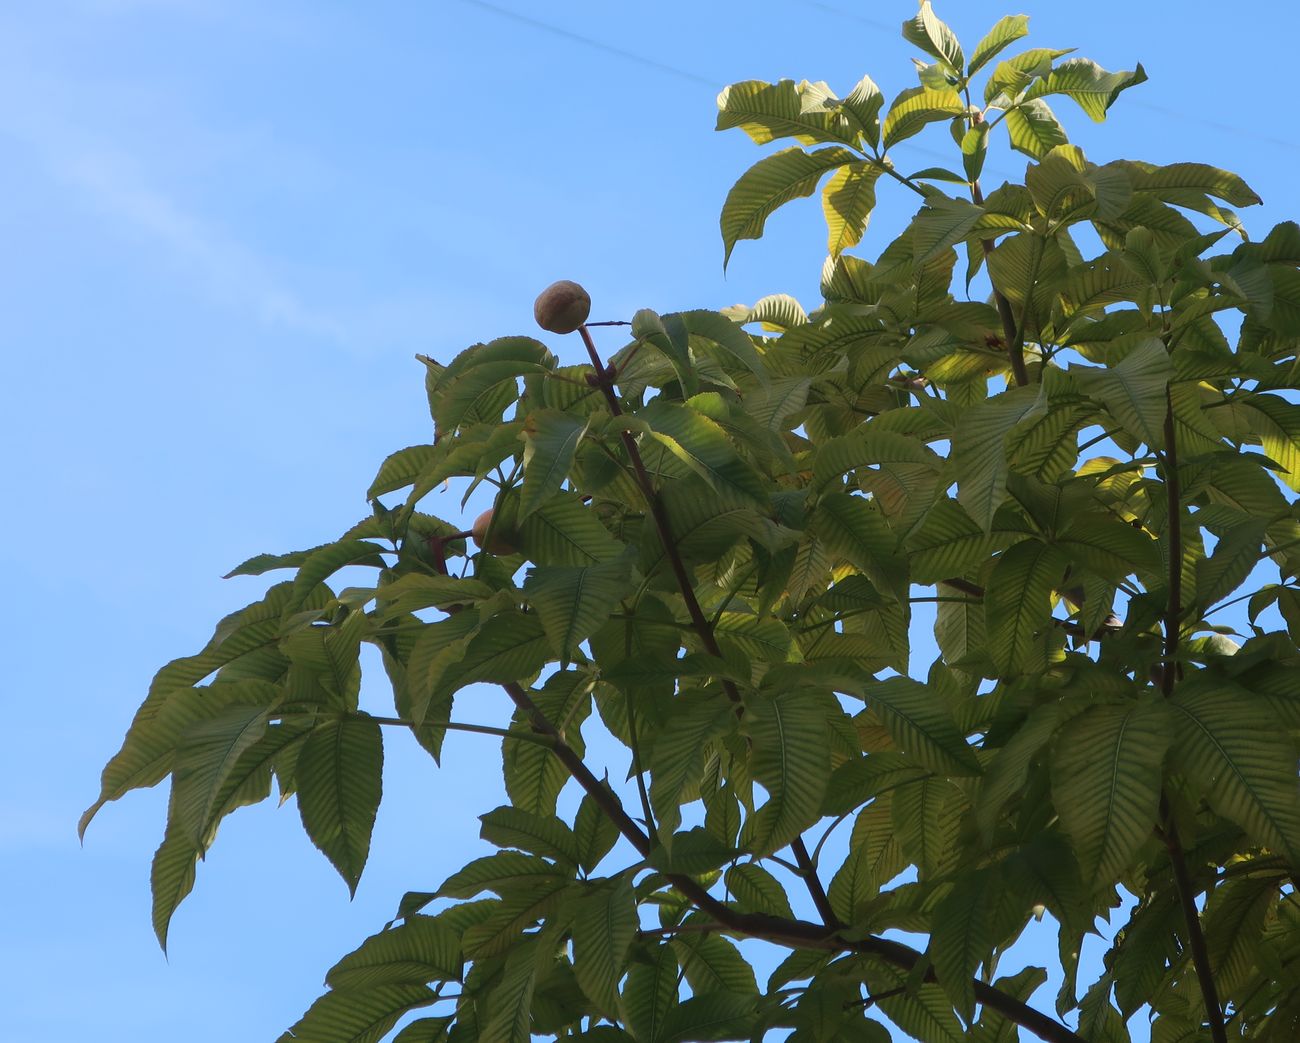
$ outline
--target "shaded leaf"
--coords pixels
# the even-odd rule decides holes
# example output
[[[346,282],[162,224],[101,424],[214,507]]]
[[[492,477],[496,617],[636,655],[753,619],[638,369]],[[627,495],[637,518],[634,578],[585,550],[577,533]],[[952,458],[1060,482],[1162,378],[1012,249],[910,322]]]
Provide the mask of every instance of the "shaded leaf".
[[[319,724],[306,739],[296,765],[297,798],[303,825],[310,838],[342,875],[353,895],[368,857],[371,836],[381,796],[383,744],[379,725],[365,713]]]
[[[777,208],[794,199],[811,195],[821,179],[828,171],[855,161],[855,153],[841,147],[830,147],[809,153],[795,146],[766,157],[750,168],[730,190],[722,208],[721,230],[725,248],[724,268],[736,243],[742,239],[756,239],[762,236],[766,220]]]
[[[1076,850],[1084,881],[1108,882],[1121,876],[1155,825],[1161,789],[1163,758],[1170,741],[1170,712],[1163,701],[1151,698],[1136,703],[1096,706],[1066,724],[1058,734],[1055,760],[1052,766],[1053,801]]]

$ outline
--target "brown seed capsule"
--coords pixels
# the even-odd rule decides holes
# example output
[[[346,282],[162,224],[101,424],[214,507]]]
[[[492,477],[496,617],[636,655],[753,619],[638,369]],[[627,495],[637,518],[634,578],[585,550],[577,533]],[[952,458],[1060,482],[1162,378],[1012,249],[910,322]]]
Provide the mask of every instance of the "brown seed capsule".
[[[473,524],[471,532],[473,540],[476,545],[492,554],[504,556],[516,553],[517,549],[506,539],[500,530],[493,531],[489,539],[488,531],[491,526],[494,513],[493,509],[489,508],[478,517]]]
[[[566,334],[577,330],[586,320],[590,312],[590,297],[582,286],[570,280],[560,280],[550,285],[536,298],[534,309],[535,319],[541,328],[553,333]]]

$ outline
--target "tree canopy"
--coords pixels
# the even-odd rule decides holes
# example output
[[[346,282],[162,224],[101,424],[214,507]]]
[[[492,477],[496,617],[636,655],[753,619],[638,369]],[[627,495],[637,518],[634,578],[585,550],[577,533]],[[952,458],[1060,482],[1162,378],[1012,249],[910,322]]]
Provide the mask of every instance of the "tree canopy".
[[[785,203],[820,191],[829,244],[816,308],[779,294],[745,307],[636,315],[588,326],[584,291],[566,283],[538,299],[539,324],[578,335],[589,361],[568,366],[532,335],[508,335],[423,364],[433,438],[387,457],[366,494],[372,511],[332,544],[248,559],[230,575],[292,574],[219,624],[209,644],[159,670],[82,823],[131,790],[171,781],[166,832],[152,864],[153,918],[160,943],[225,815],[271,796],[295,797],[304,829],[354,891],[366,862],[381,789],[384,744],[405,731],[437,761],[449,732],[498,736],[509,804],[482,814],[482,836],[501,850],[405,896],[393,919],[328,971],[327,991],[281,1039],[333,1043],[383,1040],[515,1043],[540,1035],[594,1043],[764,1039],[887,1041],[889,1023],[924,1043],[1004,1043],[1022,1030],[1053,1043],[1126,1041],[1138,1013],[1159,1043],[1300,1039],[1300,785],[1296,776],[1300,719],[1300,226],[1287,222],[1252,241],[1234,210],[1260,201],[1240,176],[1201,162],[1092,161],[1071,141],[1053,106],[1076,106],[1097,122],[1144,71],[1110,71],[1061,49],[1022,46],[1027,17],[1003,17],[968,53],[926,0],[903,29],[919,82],[888,102],[869,76],[838,97],[825,82],[738,82],[719,95],[718,130],[738,128],[760,145],[786,141],[740,176],[721,209],[724,258]],[[1029,923],[1046,915],[1058,926],[1063,987],[1045,996],[1046,969],[998,962]],[[904,232],[869,261],[857,254],[878,196],[919,207]],[[921,132],[950,137],[953,165],[902,173],[890,150]],[[378,648],[394,697],[391,717],[361,710],[361,647]],[[474,525],[430,513],[434,490],[492,490],[493,508]],[[516,707],[511,720],[469,720],[458,691],[499,684]],[[992,145],[1026,156],[1024,179],[985,191],[980,176]],[[1082,939],[1118,916],[1095,980],[1079,980]],[[917,670],[915,604],[933,605],[935,662]],[[782,950],[762,983],[744,939]],[[622,338],[607,359],[596,338]]]

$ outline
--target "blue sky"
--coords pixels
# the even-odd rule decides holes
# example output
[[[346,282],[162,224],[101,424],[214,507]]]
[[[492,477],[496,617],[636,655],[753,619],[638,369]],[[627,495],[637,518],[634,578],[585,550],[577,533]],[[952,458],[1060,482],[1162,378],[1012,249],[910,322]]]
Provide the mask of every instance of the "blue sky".
[[[593,295],[595,318],[735,303],[780,290],[813,302],[825,241],[814,202],[775,217],[765,241],[740,244],[724,279],[716,215],[728,187],[761,153],[739,132],[713,133],[715,92],[733,79],[808,77],[845,90],[867,71],[891,93],[914,82],[897,28],[912,2],[586,3],[258,3],[245,0],[22,0],[0,7],[0,355],[7,371],[3,387],[4,605],[6,751],[0,759],[0,880],[6,896],[0,963],[0,1038],[29,1041],[273,1040],[317,993],[326,967],[390,917],[403,890],[431,887],[480,850],[475,815],[502,800],[496,749],[470,735],[451,742],[440,772],[410,742],[392,741],[372,862],[355,899],[301,832],[293,808],[259,807],[230,819],[172,927],[170,962],[158,950],[149,924],[148,863],[162,831],[163,792],[140,793],[103,811],[79,848],[74,826],[157,666],[200,647],[218,616],[257,597],[259,580],[217,578],[246,556],[327,541],[365,513],[364,488],[389,450],[428,439],[417,350],[445,358],[474,341],[532,329],[532,298],[554,278],[580,279]],[[1286,121],[1294,102],[1292,47],[1300,14],[1290,3],[1255,3],[1239,21],[1224,4],[1096,2],[1015,8],[974,0],[938,8],[971,41],[1001,14],[1027,10],[1036,45],[1073,46],[1112,69],[1143,61],[1152,81],[1126,95],[1100,129],[1063,103],[1061,110],[1092,158],[1213,161],[1242,173],[1267,203],[1243,215],[1254,232],[1300,213],[1299,143]],[[909,214],[912,202],[884,192],[865,250],[873,253]],[[1020,172],[1024,160],[1003,154],[989,161],[990,172]],[[503,714],[499,698],[482,692],[478,720]],[[898,161],[928,167],[935,157],[912,149]],[[554,342],[562,357],[577,362],[574,343]]]

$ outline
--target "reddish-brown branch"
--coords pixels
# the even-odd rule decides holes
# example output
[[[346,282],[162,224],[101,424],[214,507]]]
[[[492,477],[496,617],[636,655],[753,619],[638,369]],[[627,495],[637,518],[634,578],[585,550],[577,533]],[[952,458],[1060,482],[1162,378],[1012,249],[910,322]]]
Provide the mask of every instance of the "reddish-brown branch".
[[[801,836],[791,846],[815,906],[825,922],[824,926],[762,914],[741,913],[720,902],[692,878],[673,875],[668,877],[686,897],[731,932],[799,947],[872,954],[910,972],[921,958],[919,953],[900,942],[872,936],[851,943],[835,936],[840,926]],[[713,630],[696,597],[693,584],[679,553],[660,499],[641,458],[635,438],[626,431],[621,437],[696,634],[708,653],[721,656]],[[1050,1043],[1082,1043],[1081,1038],[1059,1022],[985,983],[975,982],[976,999]],[[555,751],[583,787],[598,786],[607,799],[597,801],[642,855],[648,852],[649,840],[622,808],[616,797],[602,786],[581,760],[561,739]],[[601,389],[613,417],[624,415],[609,372],[605,367],[588,329],[582,325],[579,330],[593,367],[594,381]],[[520,688],[507,685],[507,690],[522,710],[532,702]],[[741,696],[732,682],[723,681],[728,695],[739,704]],[[546,721],[534,705],[528,713]]]
[[[1005,344],[1015,381],[1018,386],[1025,386],[1030,382],[1023,354],[1023,327],[1019,329],[1009,300],[994,283],[993,288],[996,307],[1002,324]],[[971,194],[973,202],[977,205],[983,205],[984,199],[979,181],[975,179],[971,184]],[[981,245],[986,261],[995,248],[992,239],[981,239]]]

